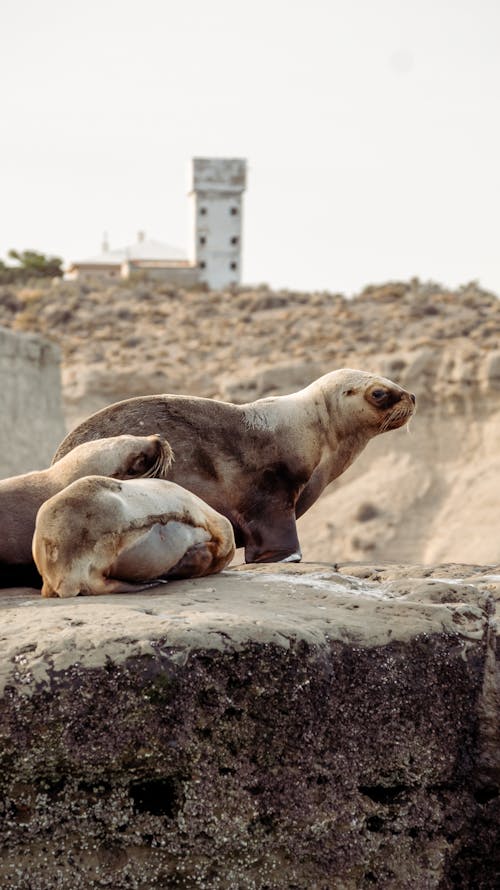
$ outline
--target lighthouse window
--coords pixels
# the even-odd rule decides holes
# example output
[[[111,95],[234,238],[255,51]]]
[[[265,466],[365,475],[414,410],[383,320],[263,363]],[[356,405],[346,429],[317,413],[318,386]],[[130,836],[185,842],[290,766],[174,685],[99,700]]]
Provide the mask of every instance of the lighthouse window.
[[[201,206],[200,209],[200,215],[206,215],[207,211],[207,208],[203,206]]]
[[[232,236],[234,237],[231,237],[230,242],[233,246],[234,245],[238,244],[239,240],[240,239],[236,236]]]
[[[236,270],[237,268],[237,263],[235,262],[231,262],[230,265],[230,269],[232,270]]]
[[[200,236],[200,245],[205,245],[206,243],[206,237],[204,236]]]
[[[199,265],[200,265],[200,268],[204,269],[206,267],[206,263],[205,261],[201,261]]]
[[[233,206],[230,209],[230,214],[233,215],[237,215],[238,213],[238,208]]]

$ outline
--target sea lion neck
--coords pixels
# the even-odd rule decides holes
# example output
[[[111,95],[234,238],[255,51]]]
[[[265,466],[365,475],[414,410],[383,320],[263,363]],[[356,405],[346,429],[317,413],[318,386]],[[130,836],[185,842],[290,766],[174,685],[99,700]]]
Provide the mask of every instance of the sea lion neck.
[[[281,430],[285,431],[290,435],[304,427],[314,427],[316,434],[327,438],[330,425],[329,413],[324,394],[319,390],[314,393],[310,393],[311,386],[299,391],[286,395],[266,397],[240,406],[243,413],[244,424],[247,428],[277,433]]]
[[[378,432],[376,426],[370,423],[370,419],[360,400],[368,382],[372,379],[371,375],[365,372],[346,368],[330,372],[312,383],[304,392],[308,392],[310,397],[313,392],[321,392],[323,398],[328,419],[328,436],[331,441],[348,440],[352,442],[354,447],[358,442],[364,444]]]

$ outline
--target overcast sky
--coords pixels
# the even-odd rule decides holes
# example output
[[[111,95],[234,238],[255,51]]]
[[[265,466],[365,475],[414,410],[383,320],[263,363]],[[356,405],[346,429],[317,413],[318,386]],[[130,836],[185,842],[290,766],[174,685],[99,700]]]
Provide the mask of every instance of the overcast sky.
[[[103,231],[108,231],[111,248],[133,242],[139,228],[149,236],[187,249],[188,231],[186,168],[191,156],[240,156],[249,159],[248,187],[244,207],[243,275],[245,282],[351,293],[369,283],[416,276],[454,286],[474,279],[500,294],[500,0],[246,0],[15,0],[2,0],[0,11],[1,156],[0,211],[0,257],[11,248],[33,248],[75,260],[99,252]]]

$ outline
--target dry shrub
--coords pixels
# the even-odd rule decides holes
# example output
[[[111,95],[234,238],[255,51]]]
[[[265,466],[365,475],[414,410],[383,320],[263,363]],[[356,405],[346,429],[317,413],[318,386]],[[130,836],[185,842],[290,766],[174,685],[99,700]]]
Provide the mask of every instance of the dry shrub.
[[[40,329],[38,308],[34,305],[31,305],[17,314],[14,319],[12,325],[13,329],[22,331],[38,333]]]
[[[405,296],[409,289],[409,284],[401,282],[393,282],[380,286],[372,285],[365,288],[361,294],[361,298],[368,298],[372,301],[383,302],[391,302],[400,299]]]
[[[26,305],[32,304],[37,302],[43,299],[46,294],[43,290],[36,288],[21,288],[18,292],[18,297],[21,302]]]
[[[14,291],[6,288],[0,288],[0,308],[4,309],[11,313],[15,313],[19,311],[23,305]]]
[[[236,298],[233,303],[239,310],[255,312],[279,308],[288,305],[291,297],[273,293],[257,294],[246,293]]]

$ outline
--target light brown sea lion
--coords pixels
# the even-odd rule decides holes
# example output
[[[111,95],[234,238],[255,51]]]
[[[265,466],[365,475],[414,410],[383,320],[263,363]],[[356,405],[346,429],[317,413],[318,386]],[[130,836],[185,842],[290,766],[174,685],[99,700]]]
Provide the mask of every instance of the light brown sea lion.
[[[195,495],[174,483],[158,479],[143,479],[120,481],[99,476],[90,476],[76,481],[44,503],[38,512],[33,540],[33,557],[43,580],[42,597],[71,597],[80,593],[101,594],[136,591],[151,585],[155,579],[197,577],[221,571],[233,557],[235,549],[231,523]]]
[[[82,442],[93,438],[122,432],[147,433],[156,431],[168,437],[177,458],[167,474],[169,478],[195,493],[230,520],[235,531],[236,545],[245,547],[246,562],[300,561],[301,555],[295,522],[316,500],[327,485],[346,470],[373,436],[403,426],[414,413],[415,396],[389,380],[359,370],[341,369],[324,375],[302,390],[291,395],[265,398],[242,406],[208,399],[168,394],[132,398],[107,407],[88,418],[67,436],[56,453],[56,460]]]
[[[144,476],[165,476],[172,461],[172,451],[168,442],[157,435],[131,435],[127,434],[109,438],[101,438],[81,444],[47,469],[0,480],[0,587],[23,585],[40,586],[41,580],[32,561],[32,541],[37,512],[43,502],[77,479],[88,475],[97,474],[123,479],[129,479]]]

